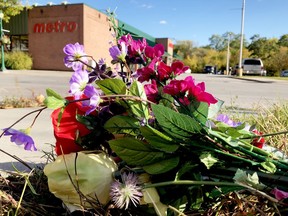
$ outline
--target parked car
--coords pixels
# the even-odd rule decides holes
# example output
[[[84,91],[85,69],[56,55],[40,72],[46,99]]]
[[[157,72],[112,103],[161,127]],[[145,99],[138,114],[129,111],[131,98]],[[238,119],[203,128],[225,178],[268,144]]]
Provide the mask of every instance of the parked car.
[[[280,75],[282,77],[288,77],[288,70],[283,70]]]
[[[210,74],[210,73],[214,74],[215,72],[215,66],[207,65],[204,67],[204,71],[202,72],[206,73]]]
[[[266,76],[266,70],[264,70],[264,66],[262,60],[258,58],[245,58],[247,59],[243,59],[242,67],[243,71],[243,75],[257,75]]]

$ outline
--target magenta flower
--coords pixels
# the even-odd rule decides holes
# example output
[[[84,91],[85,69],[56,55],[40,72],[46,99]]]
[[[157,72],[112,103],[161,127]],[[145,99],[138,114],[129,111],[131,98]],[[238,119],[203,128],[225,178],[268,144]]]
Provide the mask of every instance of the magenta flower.
[[[84,46],[79,44],[78,42],[74,44],[67,44],[63,49],[63,50],[66,55],[64,58],[64,63],[66,67],[71,68],[75,71],[83,68],[83,63],[78,60],[80,60],[87,64],[88,60],[85,56],[86,56],[86,53],[84,51]]]
[[[158,77],[160,81],[165,81],[170,78],[172,78],[183,73],[187,70],[189,69],[189,67],[184,65],[181,61],[176,61],[172,63],[171,66],[167,66],[165,63],[161,62],[159,63],[158,70]]]
[[[195,85],[194,79],[190,76],[189,76],[185,78],[185,80],[187,83],[189,87],[188,92],[189,92],[189,96],[195,97],[197,101],[204,102],[208,103],[208,105],[217,103],[217,99],[213,98],[215,97],[209,93],[205,92],[205,84],[204,82],[198,83],[200,84]]]
[[[11,142],[13,142],[18,145],[24,145],[24,149],[32,151],[32,150],[37,151],[33,140],[30,136],[25,133],[21,131],[10,128],[5,128],[4,130],[3,128],[4,134],[4,136],[11,136],[10,139]]]
[[[153,47],[150,46],[146,46],[145,51],[146,58],[147,57],[151,59],[154,59],[155,58],[160,60],[163,55],[165,51],[165,49],[163,45],[161,44],[157,44]]]
[[[275,197],[277,200],[280,200],[288,198],[288,192],[283,191],[276,188],[274,188],[271,192]]]
[[[216,103],[218,101],[209,93],[205,92],[205,85],[203,82],[196,85],[193,78],[190,75],[183,80],[172,80],[168,85],[164,86],[163,91],[163,92],[177,97],[181,103],[182,102],[185,105],[189,105],[189,103],[196,99],[196,100],[200,102],[204,102],[208,103],[208,105]]]
[[[188,91],[188,86],[186,81],[184,80],[172,80],[170,83],[163,88],[163,92],[172,96],[177,96],[181,97],[181,95],[185,96],[187,89]]]
[[[110,194],[112,200],[118,208],[123,208],[127,209],[128,208],[130,203],[131,203],[135,206],[140,203],[140,200],[143,195],[141,191],[141,186],[140,188],[137,176],[131,173],[128,174],[128,176],[125,172],[122,176],[122,181],[124,182],[115,181],[113,184],[112,182]]]
[[[152,80],[151,83],[152,84],[146,84],[144,87],[145,92],[148,99],[150,101],[157,103],[158,92],[158,88],[157,85],[156,80]]]
[[[157,62],[154,60],[152,60],[150,64],[148,66],[138,69],[136,73],[138,78],[138,81],[141,82],[149,81],[149,80],[154,78],[156,77],[156,73],[154,69],[155,63]]]
[[[79,99],[82,96],[86,86],[89,81],[89,75],[86,71],[80,70],[74,72],[69,82],[70,84],[70,88],[69,93],[71,93],[74,97],[75,95],[75,99]]]

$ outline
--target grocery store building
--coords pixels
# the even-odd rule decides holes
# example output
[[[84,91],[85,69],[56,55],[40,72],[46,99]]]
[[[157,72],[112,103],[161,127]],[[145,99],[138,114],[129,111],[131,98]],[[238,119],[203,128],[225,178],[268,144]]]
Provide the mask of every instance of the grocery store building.
[[[8,24],[3,23],[3,28],[11,31],[7,34],[10,36],[11,44],[6,48],[10,51],[14,51],[19,50],[28,52],[33,57],[33,69],[48,70],[69,70],[64,66],[63,61],[64,55],[63,48],[66,44],[79,42],[84,45],[86,53],[94,57],[94,59],[106,58],[107,61],[111,60],[108,50],[110,46],[108,42],[114,39],[110,30],[110,23],[107,15],[95,9],[84,4],[62,4],[56,5],[38,6],[24,10],[21,14],[11,18]],[[123,30],[127,33],[131,33],[131,35],[136,35],[141,38],[145,38],[150,45],[154,45],[158,43],[164,44],[166,61],[169,65],[173,59],[173,44],[171,40],[167,38],[155,38],[117,19],[118,26],[123,26]]]

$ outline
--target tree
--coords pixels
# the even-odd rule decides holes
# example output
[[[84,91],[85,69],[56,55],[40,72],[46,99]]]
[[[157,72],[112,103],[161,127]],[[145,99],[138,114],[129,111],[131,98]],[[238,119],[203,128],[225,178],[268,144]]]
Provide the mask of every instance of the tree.
[[[288,34],[283,34],[285,35],[282,35],[278,41],[278,45],[281,46],[288,47]]]
[[[227,32],[221,35],[221,36],[216,34],[212,35],[209,39],[210,42],[209,47],[216,50],[221,51],[223,51],[227,49],[228,43],[228,37],[229,39],[230,48],[234,48],[239,50],[240,46],[240,39],[241,35],[240,34],[236,34],[232,32]],[[244,38],[243,42],[243,46],[246,47],[248,44],[245,38]]]
[[[175,45],[174,46],[174,53],[180,56],[184,59],[188,58],[187,57],[192,55],[193,49],[193,41],[189,40],[183,40],[181,41],[177,41]]]
[[[251,37],[251,42],[249,46],[248,45],[248,49],[251,53],[251,56],[260,58],[264,60],[269,58],[279,51],[278,39],[274,38],[268,39],[265,37],[260,37],[260,35],[256,34]]]
[[[0,9],[4,14],[3,20],[4,22],[8,22],[10,19],[10,17],[20,14],[20,13],[24,8],[25,7],[22,3],[21,1],[17,0],[0,0]]]

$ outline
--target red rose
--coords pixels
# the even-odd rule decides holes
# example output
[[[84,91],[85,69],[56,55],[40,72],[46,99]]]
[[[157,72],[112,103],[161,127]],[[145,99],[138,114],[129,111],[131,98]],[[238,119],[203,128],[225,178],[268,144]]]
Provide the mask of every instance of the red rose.
[[[262,149],[263,146],[265,142],[265,139],[262,137],[257,137],[259,138],[254,138],[251,143],[253,145],[257,147]],[[264,134],[263,133],[258,131],[259,130],[257,130],[255,129],[251,131],[256,135],[260,136]]]
[[[59,115],[62,108],[57,109],[51,114],[54,131],[54,135],[56,139],[56,146],[55,151],[57,155],[66,154],[73,152],[77,152],[83,150],[81,146],[76,143],[77,137],[81,137],[87,135],[90,131],[86,127],[86,126],[76,120],[76,114],[85,115],[86,110],[82,106],[80,102],[73,102],[68,104],[65,108],[61,117],[60,121],[58,121]],[[72,100],[74,97],[68,97],[67,100]]]

